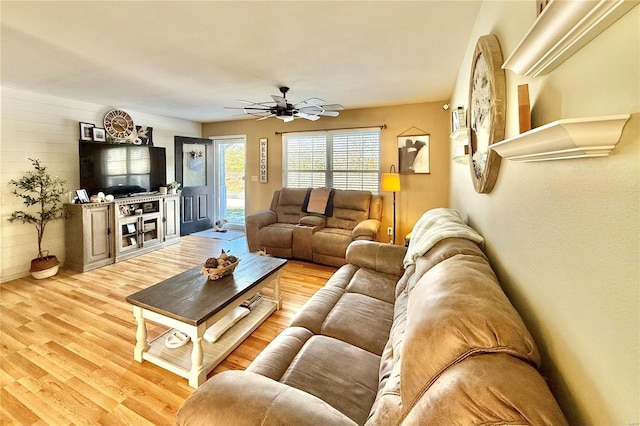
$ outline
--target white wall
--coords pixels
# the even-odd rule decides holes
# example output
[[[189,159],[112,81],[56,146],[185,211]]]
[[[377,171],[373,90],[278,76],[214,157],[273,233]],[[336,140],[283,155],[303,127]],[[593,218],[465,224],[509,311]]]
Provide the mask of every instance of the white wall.
[[[543,353],[545,372],[550,376],[550,385],[571,424],[598,425],[637,424],[639,420],[640,344],[639,336],[640,236],[640,76],[639,58],[640,26],[640,7],[636,7],[550,74],[544,77],[526,78],[507,71],[507,138],[518,134],[517,85],[527,83],[530,89],[534,127],[559,119],[628,113],[632,115],[617,146],[609,157],[519,164],[503,159],[496,185],[490,194],[481,195],[474,192],[468,167],[452,163],[450,203],[486,238],[487,252],[507,293],[531,330]],[[470,61],[478,36],[491,33],[497,34],[506,60],[535,19],[535,0],[525,1],[484,1],[478,16],[451,102],[452,106],[467,105]]]
[[[0,124],[0,238],[1,280],[4,281],[28,274],[31,259],[37,255],[37,234],[34,226],[17,222],[9,223],[7,219],[13,211],[25,208],[10,192],[9,180],[21,177],[31,166],[27,158],[39,158],[52,174],[59,176],[67,181],[66,189],[71,190],[79,189],[79,165],[78,156],[79,122],[95,123],[99,128],[106,112],[116,107],[87,103],[2,87],[0,94],[1,107]],[[127,110],[137,125],[152,126],[154,146],[167,147],[167,181],[174,180],[174,135],[201,137],[201,124],[193,122]],[[56,221],[47,226],[43,242],[44,249],[64,260],[64,221]]]

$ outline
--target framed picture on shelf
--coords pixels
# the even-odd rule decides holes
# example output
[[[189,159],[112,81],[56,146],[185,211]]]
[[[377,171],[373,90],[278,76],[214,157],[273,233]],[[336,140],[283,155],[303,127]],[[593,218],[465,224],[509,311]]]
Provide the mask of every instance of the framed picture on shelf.
[[[128,206],[124,205],[120,205],[119,207],[120,215],[125,216],[129,215],[130,214]]]
[[[452,111],[452,130],[455,131],[461,129],[466,128],[466,119],[465,112],[464,108],[460,107],[459,107]]]
[[[93,141],[93,133],[92,129],[96,126],[94,124],[88,123],[84,123],[80,122],[79,124],[80,132],[80,140],[85,141]]]
[[[398,137],[399,173],[404,174],[426,174],[430,173],[429,146],[430,134],[421,134],[419,135],[406,135]]]
[[[92,130],[92,135],[93,141],[98,142],[106,142],[106,132],[104,128],[93,127]]]
[[[77,197],[80,203],[90,203],[90,200],[88,195],[85,189],[77,189],[76,192]]]
[[[126,225],[127,227],[127,231],[132,234],[135,233],[136,229],[134,224],[132,223],[130,223]]]
[[[153,134],[153,129],[152,127],[144,126],[136,126],[137,138],[138,139],[140,140],[140,144],[143,145],[153,146],[153,139],[152,132]]]
[[[130,236],[129,239],[130,246],[131,245],[136,245],[137,243],[136,238],[134,236]]]

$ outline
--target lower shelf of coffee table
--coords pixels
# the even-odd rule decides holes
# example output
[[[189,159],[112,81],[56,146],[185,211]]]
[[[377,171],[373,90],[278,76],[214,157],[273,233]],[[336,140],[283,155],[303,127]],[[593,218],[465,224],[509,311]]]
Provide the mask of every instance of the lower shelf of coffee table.
[[[228,330],[214,343],[209,343],[203,339],[202,343],[204,355],[203,368],[208,373],[220,363],[271,315],[276,310],[277,304],[267,297],[263,297],[263,301],[258,305],[245,317],[240,320]],[[149,342],[149,349],[143,353],[143,358],[172,372],[188,379],[191,367],[192,341],[179,348],[170,349],[166,347],[165,342],[167,336],[176,330],[171,329]]]

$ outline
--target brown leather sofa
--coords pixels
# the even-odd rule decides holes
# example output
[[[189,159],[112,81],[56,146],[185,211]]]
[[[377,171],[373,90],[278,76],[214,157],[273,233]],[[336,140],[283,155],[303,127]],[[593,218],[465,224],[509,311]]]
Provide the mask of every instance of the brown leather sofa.
[[[270,208],[246,215],[246,233],[250,253],[262,250],[277,257],[302,259],[332,266],[341,266],[346,263],[345,256],[347,247],[352,241],[361,240],[375,241],[379,230],[382,211],[382,195],[372,195],[370,191],[336,190],[333,196],[333,211],[331,215],[312,214],[301,211],[308,189],[283,188],[274,193]]]
[[[347,261],[295,316],[291,325],[264,349],[245,371],[226,371],[212,377],[188,398],[178,412],[177,425],[399,425],[486,425],[490,424],[563,425],[567,422],[538,369],[541,361],[536,345],[521,319],[503,292],[481,248],[474,242],[461,238],[444,238],[404,270],[405,247],[357,240],[348,247]]]

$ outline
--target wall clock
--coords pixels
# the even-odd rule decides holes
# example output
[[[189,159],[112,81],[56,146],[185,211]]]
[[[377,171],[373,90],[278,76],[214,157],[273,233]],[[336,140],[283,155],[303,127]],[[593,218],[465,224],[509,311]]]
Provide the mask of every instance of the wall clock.
[[[104,127],[109,135],[115,138],[121,139],[131,135],[135,128],[134,123],[130,115],[124,111],[116,109],[110,111],[105,115],[104,122]]]
[[[469,112],[468,116],[470,169],[475,190],[479,193],[490,193],[496,181],[500,165],[501,157],[488,146],[504,139],[505,129],[506,91],[505,73],[501,67],[503,59],[499,42],[495,35],[486,35],[478,39],[472,60],[469,90]]]

